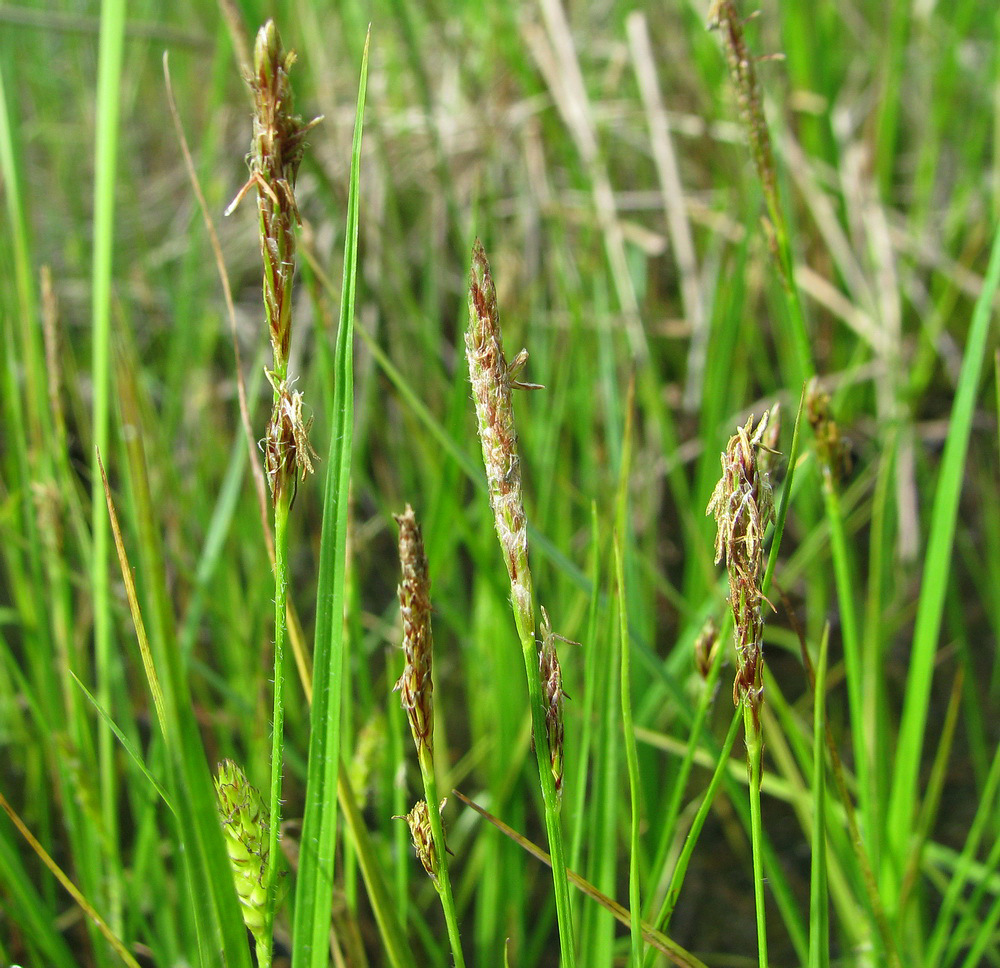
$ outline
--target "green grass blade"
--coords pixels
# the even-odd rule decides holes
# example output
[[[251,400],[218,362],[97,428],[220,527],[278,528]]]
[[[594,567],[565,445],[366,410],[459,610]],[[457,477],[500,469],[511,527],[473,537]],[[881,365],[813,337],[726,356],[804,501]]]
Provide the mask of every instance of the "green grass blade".
[[[314,686],[301,854],[294,920],[294,944],[292,959],[293,968],[323,968],[327,965],[337,826],[337,777],[340,759],[341,712],[346,645],[343,635],[346,556],[347,507],[353,435],[353,332],[357,257],[361,147],[368,64],[367,40],[361,70],[352,150],[341,308],[335,359],[334,411],[331,417],[331,437],[324,494],[315,642]]]
[[[821,641],[815,679],[813,727],[813,775],[811,789],[813,800],[813,832],[811,848],[810,916],[809,931],[809,968],[826,968],[829,964],[829,904],[827,876],[826,846],[827,842],[826,823],[825,707],[826,699],[826,672],[829,635],[828,626]]]
[[[114,654],[109,577],[109,527],[98,463],[98,453],[109,453],[111,389],[110,354],[115,197],[126,0],[102,0],[98,71],[92,280],[92,337],[91,352],[92,406],[91,473],[92,555],[90,573],[94,605],[94,626],[97,696],[104,709],[112,709],[112,692],[117,667]],[[103,821],[106,836],[101,840],[105,854],[109,923],[115,932],[120,934],[123,901],[120,862],[116,856],[119,842],[117,813],[118,785],[114,764],[114,737],[108,725],[98,725],[98,767]]]
[[[157,794],[173,813],[175,811],[168,793],[164,787],[149,769],[139,752],[90,691],[76,675],[70,669],[70,674],[77,685],[96,710],[102,719],[112,731],[123,748],[143,774]]]
[[[887,839],[894,868],[883,867],[882,892],[888,908],[893,909],[899,890],[898,877],[904,866],[909,847],[908,843],[916,808],[917,787],[934,665],[950,569],[959,499],[976,398],[993,312],[993,301],[1000,279],[1000,232],[999,228],[994,236],[990,260],[982,291],[975,306],[947,436],[932,514],[932,521],[925,559],[922,587],[915,627],[887,819]]]

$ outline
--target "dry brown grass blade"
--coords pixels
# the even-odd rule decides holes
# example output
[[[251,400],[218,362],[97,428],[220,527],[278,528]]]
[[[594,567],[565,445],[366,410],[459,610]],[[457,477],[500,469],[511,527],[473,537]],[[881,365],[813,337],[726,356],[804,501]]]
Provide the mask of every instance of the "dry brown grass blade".
[[[665,935],[644,921],[640,921],[640,930],[645,941],[676,964],[688,968],[707,968],[702,961]],[[477,812],[526,851],[546,865],[551,867],[550,855],[478,804],[455,789],[453,793],[458,799]],[[628,909],[603,893],[579,874],[567,869],[568,879],[580,890],[611,913],[621,924],[631,926],[631,915]]]

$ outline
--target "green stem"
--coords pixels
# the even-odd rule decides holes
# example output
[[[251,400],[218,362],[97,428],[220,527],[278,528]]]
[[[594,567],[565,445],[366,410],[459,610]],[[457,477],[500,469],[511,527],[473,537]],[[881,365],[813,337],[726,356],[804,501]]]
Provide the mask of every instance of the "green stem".
[[[437,855],[437,876],[436,885],[441,901],[452,951],[455,968],[465,968],[457,916],[449,873],[446,844],[440,812],[436,780],[432,758],[424,745],[419,750],[418,756],[423,782],[430,824]]]
[[[550,850],[562,962],[563,968],[575,968],[575,946],[567,871],[560,820],[560,804],[551,770],[551,759],[539,671],[538,652],[534,632],[533,616],[522,612],[517,606],[518,599],[514,595],[514,616],[521,644],[528,685],[534,743],[543,802],[545,826]],[[530,574],[525,559],[518,568],[529,591],[528,601],[534,603]]]
[[[730,762],[730,755],[737,736],[740,718],[740,710],[735,710],[728,732],[719,755],[714,773],[703,797],[702,802],[692,822],[683,847],[674,868],[663,905],[654,925],[665,933],[668,931],[671,917],[679,895],[690,860],[719,787],[723,781]]]
[[[763,746],[761,729],[754,719],[754,713],[749,701],[742,699],[743,708],[744,728],[748,762],[751,822],[751,833],[759,964],[760,968],[767,968],[768,964],[764,896],[764,886],[761,803],[760,798],[761,770]]]
[[[260,968],[269,968],[272,956],[272,943],[277,883],[280,816],[282,784],[284,704],[283,699],[283,656],[286,633],[288,517],[290,505],[289,487],[279,489],[274,509],[275,533],[275,625],[274,648],[273,723],[272,733],[269,836],[266,878],[267,890],[267,950],[263,952],[264,960],[260,960],[261,951],[258,955]]]

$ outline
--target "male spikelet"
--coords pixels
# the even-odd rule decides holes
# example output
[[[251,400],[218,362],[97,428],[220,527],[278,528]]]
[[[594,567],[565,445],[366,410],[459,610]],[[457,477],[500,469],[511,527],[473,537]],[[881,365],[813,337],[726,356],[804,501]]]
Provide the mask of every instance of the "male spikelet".
[[[265,468],[272,495],[276,503],[292,494],[297,468],[304,476],[312,471],[311,452],[307,439],[308,424],[302,418],[302,394],[291,389],[287,373],[291,338],[292,284],[295,268],[295,227],[300,221],[294,190],[305,144],[305,135],[320,119],[306,123],[292,111],[292,91],[288,76],[296,54],[284,50],[276,27],[270,19],[258,32],[254,49],[253,75],[248,79],[254,100],[253,137],[248,161],[251,175],[227,210],[230,214],[250,189],[256,186],[263,271],[263,297],[274,361],[268,376],[274,390],[274,404],[265,439]]]
[[[484,248],[477,238],[473,250],[470,278],[469,309],[470,324],[466,334],[466,349],[490,498],[496,529],[509,576],[515,614],[527,634],[534,635],[533,592],[527,554],[527,533],[511,390],[516,389],[540,389],[538,385],[519,382],[516,377],[528,360],[528,352],[523,348],[508,365],[503,349],[495,286]]]
[[[231,760],[226,760],[219,764],[215,781],[218,809],[222,822],[227,850],[244,921],[259,946],[267,944],[266,920],[267,896],[265,875],[268,856],[268,810],[256,788],[250,784],[242,769]]]
[[[734,704],[742,702],[752,713],[754,725],[759,731],[761,706],[763,699],[762,672],[763,618],[761,608],[764,598],[761,586],[764,569],[763,542],[766,529],[774,517],[773,497],[768,477],[759,470],[757,453],[767,428],[768,416],[766,411],[754,430],[752,415],[730,440],[721,458],[722,474],[705,513],[714,513],[717,525],[716,563],[725,558],[729,578],[730,604],[734,618],[738,665],[734,686]]]

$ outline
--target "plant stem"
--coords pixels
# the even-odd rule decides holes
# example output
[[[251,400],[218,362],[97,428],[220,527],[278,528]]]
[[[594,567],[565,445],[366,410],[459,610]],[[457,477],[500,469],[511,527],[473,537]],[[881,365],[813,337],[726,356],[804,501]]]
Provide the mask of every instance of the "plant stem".
[[[763,744],[761,728],[749,703],[744,701],[743,707],[744,727],[749,777],[749,781],[754,887],[758,944],[758,960],[760,968],[767,968],[768,963],[764,895],[764,880],[762,846],[762,824],[760,791]]]
[[[462,949],[456,909],[451,885],[445,837],[441,818],[436,779],[432,759],[427,749],[423,748],[418,755],[430,823],[438,860],[438,872],[435,884],[441,900],[454,961],[455,968],[464,968],[465,963]]]
[[[283,697],[283,662],[284,646],[287,630],[286,608],[287,592],[287,562],[288,540],[287,529],[290,500],[289,491],[281,491],[274,507],[275,535],[275,614],[274,641],[273,724],[272,734],[270,800],[269,808],[270,816],[267,869],[265,874],[267,887],[267,938],[272,939],[276,898],[282,782],[284,706]],[[269,944],[262,961],[260,948],[258,944],[258,958],[261,968],[268,968],[271,963],[273,944]]]

